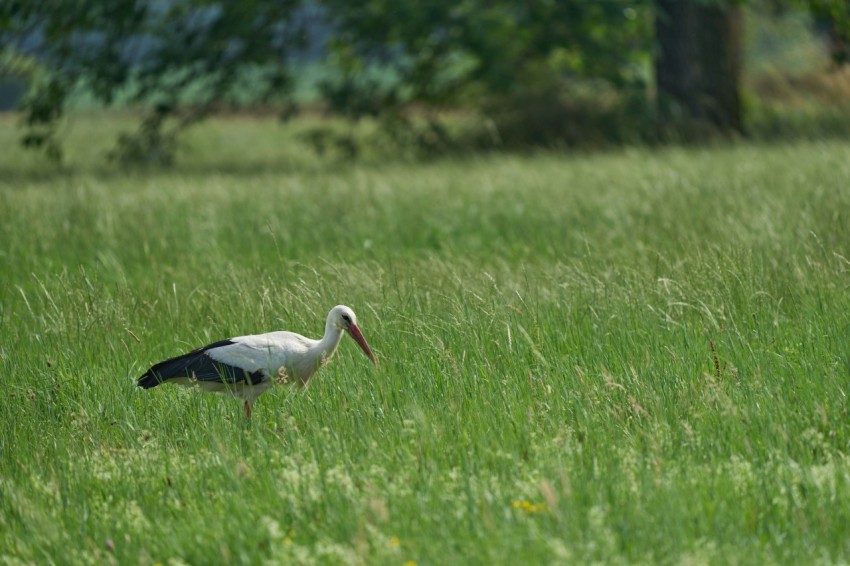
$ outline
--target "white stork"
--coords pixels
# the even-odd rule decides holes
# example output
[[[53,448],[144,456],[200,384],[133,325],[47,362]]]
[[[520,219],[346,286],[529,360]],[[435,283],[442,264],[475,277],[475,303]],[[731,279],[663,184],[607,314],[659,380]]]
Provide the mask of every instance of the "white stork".
[[[292,382],[304,387],[321,366],[328,362],[334,354],[345,330],[356,341],[370,360],[377,365],[377,360],[358,327],[355,314],[348,306],[337,305],[328,314],[323,339],[313,340],[292,332],[280,331],[232,338],[217,342],[156,364],[138,379],[137,386],[148,389],[166,382],[195,387],[211,392],[228,393],[243,400],[246,417],[250,419],[254,401],[275,382],[284,383]]]

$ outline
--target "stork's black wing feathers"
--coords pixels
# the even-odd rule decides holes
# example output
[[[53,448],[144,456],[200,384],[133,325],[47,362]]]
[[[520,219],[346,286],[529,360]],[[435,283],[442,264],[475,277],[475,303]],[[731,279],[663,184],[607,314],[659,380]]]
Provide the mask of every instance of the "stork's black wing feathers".
[[[236,344],[230,340],[222,340],[173,358],[157,363],[138,379],[137,385],[145,389],[154,387],[172,378],[190,377],[199,381],[216,381],[233,384],[242,381],[249,381],[252,385],[261,382],[265,377],[261,371],[250,372],[238,367],[215,361],[206,353],[210,350],[218,347]]]

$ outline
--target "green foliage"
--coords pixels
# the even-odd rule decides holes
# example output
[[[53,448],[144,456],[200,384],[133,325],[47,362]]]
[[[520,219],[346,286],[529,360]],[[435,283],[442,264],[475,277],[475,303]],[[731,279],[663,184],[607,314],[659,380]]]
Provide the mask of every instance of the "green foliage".
[[[675,140],[690,128],[697,138],[710,137],[711,131],[655,104],[651,61],[656,48],[653,25],[657,3],[650,0],[481,1],[389,2],[382,0],[358,0],[216,2],[211,0],[170,2],[49,0],[44,2],[5,2],[0,5],[0,29],[5,45],[0,62],[0,76],[25,76],[31,88],[23,103],[26,146],[45,148],[56,160],[61,156],[59,128],[71,98],[83,91],[101,104],[120,104],[142,109],[142,126],[121,135],[111,155],[119,163],[172,163],[181,131],[216,111],[252,105],[292,115],[296,73],[318,76],[317,101],[353,122],[349,132],[317,127],[305,138],[321,151],[356,157],[367,152],[352,133],[362,120],[382,126],[382,143],[405,147],[406,154],[431,157],[464,149],[564,146],[596,147],[603,144]],[[846,45],[847,2],[820,0],[756,0],[746,3],[755,10],[809,10],[828,24],[837,45]],[[293,65],[293,59],[308,47],[317,53],[327,47],[325,60]],[[318,28],[313,45],[308,45],[307,28],[318,22]],[[461,113],[471,127],[458,129],[452,120]]]
[[[544,145],[569,139],[570,123],[587,108],[570,96],[577,90],[591,90],[596,94],[613,91],[628,98],[630,92],[645,92],[651,40],[651,3],[645,0],[619,0],[612,2],[565,1],[437,2],[422,6],[418,4],[377,1],[359,2],[324,1],[339,33],[331,44],[333,59],[341,74],[325,82],[324,93],[333,108],[356,118],[363,116],[392,115],[388,123],[406,131],[411,124],[402,111],[413,103],[426,110],[431,134],[442,128],[435,110],[457,105],[477,108],[499,131],[498,141],[512,145]],[[547,127],[554,116],[556,127]],[[570,112],[570,107],[580,107],[579,112]]]
[[[25,120],[28,130],[21,142],[26,147],[43,147],[46,153],[52,160],[57,161],[61,158],[61,149],[55,138],[55,133],[66,93],[58,82],[51,80],[49,73],[34,58],[25,56],[6,46],[0,52],[0,77],[30,83],[31,87],[25,104],[31,109]],[[0,19],[0,25],[4,20]]]
[[[432,164],[330,167],[322,159],[281,166],[279,129],[240,119],[207,123],[189,136],[198,149],[169,172],[20,171],[20,149],[0,155],[1,328],[0,561],[9,563],[374,564],[667,563],[846,563],[849,558],[850,489],[846,392],[850,354],[850,238],[847,143],[828,142],[653,152],[632,150],[593,156],[494,156]],[[330,305],[351,304],[382,365],[375,371],[349,340],[306,392],[275,387],[257,403],[252,426],[244,426],[237,400],[168,387],[138,392],[132,382],[153,361],[226,336],[284,328],[315,336]],[[71,150],[104,143],[98,137],[69,144]],[[88,132],[108,132],[121,126],[88,124]]]
[[[169,131],[165,130],[164,123],[168,116],[167,110],[158,108],[144,119],[137,131],[132,134],[123,133],[119,135],[117,145],[108,155],[110,159],[125,166],[142,165],[172,165],[176,146],[176,136],[179,130],[186,123],[180,123]],[[198,119],[194,115],[192,119]]]
[[[646,78],[635,69],[645,57],[645,51],[650,38],[646,2],[625,0],[597,3],[575,1],[559,2],[456,2],[430,3],[424,8],[414,3],[388,3],[380,0],[354,3],[326,0],[324,4],[340,32],[332,46],[344,75],[339,88],[343,93],[350,85],[345,79],[373,64],[388,65],[398,80],[384,95],[390,103],[409,100],[437,105],[457,101],[464,92],[477,87],[486,93],[509,94],[565,77],[592,77],[620,85],[638,83]]]
[[[833,60],[840,65],[850,63],[850,4],[844,0],[809,0],[810,9],[815,16],[827,28],[830,38],[830,50]]]
[[[0,30],[12,45],[21,44],[39,34],[43,36],[38,55],[48,71],[43,80],[34,83],[23,105],[26,123],[32,128],[24,142],[33,145],[53,144],[53,125],[63,113],[70,92],[84,84],[98,100],[109,105],[121,93],[127,102],[142,103],[152,108],[138,140],[124,139],[117,149],[122,161],[148,161],[170,152],[169,134],[152,131],[165,123],[162,117],[181,112],[180,125],[190,124],[220,107],[239,102],[239,79],[249,72],[254,80],[254,102],[286,99],[290,85],[286,58],[303,44],[301,26],[292,18],[300,0],[220,2],[201,0],[174,2],[139,2],[135,0],[117,0],[113,2],[83,2],[76,0],[52,0],[43,2],[10,2],[0,12]],[[193,92],[191,104],[184,104],[187,92]]]

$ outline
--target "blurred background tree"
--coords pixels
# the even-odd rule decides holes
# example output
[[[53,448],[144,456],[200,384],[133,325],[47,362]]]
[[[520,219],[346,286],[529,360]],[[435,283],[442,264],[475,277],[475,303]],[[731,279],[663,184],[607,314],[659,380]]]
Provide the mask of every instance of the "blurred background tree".
[[[663,118],[675,120],[676,114],[691,124],[711,126],[721,131],[742,132],[741,95],[742,20],[740,7],[727,2],[707,2],[699,0],[657,0],[655,8],[655,32],[657,43],[657,54],[655,60],[655,72],[659,109]]]
[[[846,64],[850,59],[850,0],[811,0],[810,5],[817,24],[828,33],[830,54],[834,62],[839,65]]]
[[[175,135],[183,128],[222,107],[239,105],[243,100],[242,79],[250,75],[253,85],[252,100],[285,101],[290,89],[289,56],[303,45],[303,23],[295,16],[300,0],[218,2],[209,0],[111,0],[107,2],[72,0],[7,0],[0,5],[0,30],[7,73],[24,73],[30,86],[20,106],[29,129],[22,142],[27,145],[47,148],[52,155],[59,156],[54,129],[73,90],[83,87],[97,100],[108,105],[120,98],[123,104],[144,104],[145,114],[137,134],[121,136],[112,157],[125,162],[145,161],[168,162],[171,158]]]
[[[130,105],[144,110],[141,125],[135,134],[121,136],[112,155],[120,161],[166,163],[171,159],[177,132],[215,111],[248,106],[290,115],[295,101],[294,87],[309,76],[319,76],[311,103],[353,122],[374,119],[393,142],[425,153],[465,147],[521,148],[700,139],[743,132],[749,110],[742,92],[743,9],[810,12],[827,32],[835,62],[847,60],[848,0],[603,0],[473,0],[420,2],[415,0],[187,0],[43,1],[4,0],[0,5],[0,76],[17,76],[28,85],[20,107],[28,128],[22,142],[59,156],[54,127],[74,94],[83,90],[101,104]],[[317,129],[307,137],[318,147],[331,142],[356,154],[356,141],[350,131],[332,135]]]
[[[330,56],[341,72],[322,86],[326,98],[335,110],[357,117],[368,115],[388,116],[405,131],[410,131],[410,121],[399,118],[413,103],[426,114],[422,143],[445,143],[444,129],[436,118],[438,111],[452,107],[477,109],[490,124],[500,144],[520,147],[570,141],[591,131],[585,126],[589,115],[611,114],[611,123],[629,129],[624,109],[630,100],[646,98],[651,41],[651,21],[645,0],[619,0],[603,2],[530,0],[409,2],[324,0],[336,34],[330,45]],[[624,137],[623,132],[609,128],[608,137]],[[365,69],[379,69],[383,72],[370,76]]]

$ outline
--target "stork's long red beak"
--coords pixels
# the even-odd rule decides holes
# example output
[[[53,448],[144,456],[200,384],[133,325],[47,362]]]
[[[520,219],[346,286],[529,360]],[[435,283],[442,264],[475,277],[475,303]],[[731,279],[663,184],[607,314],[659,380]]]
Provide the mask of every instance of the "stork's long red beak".
[[[370,360],[377,366],[377,359],[356,324],[353,324],[347,328],[347,331],[358,344]]]

